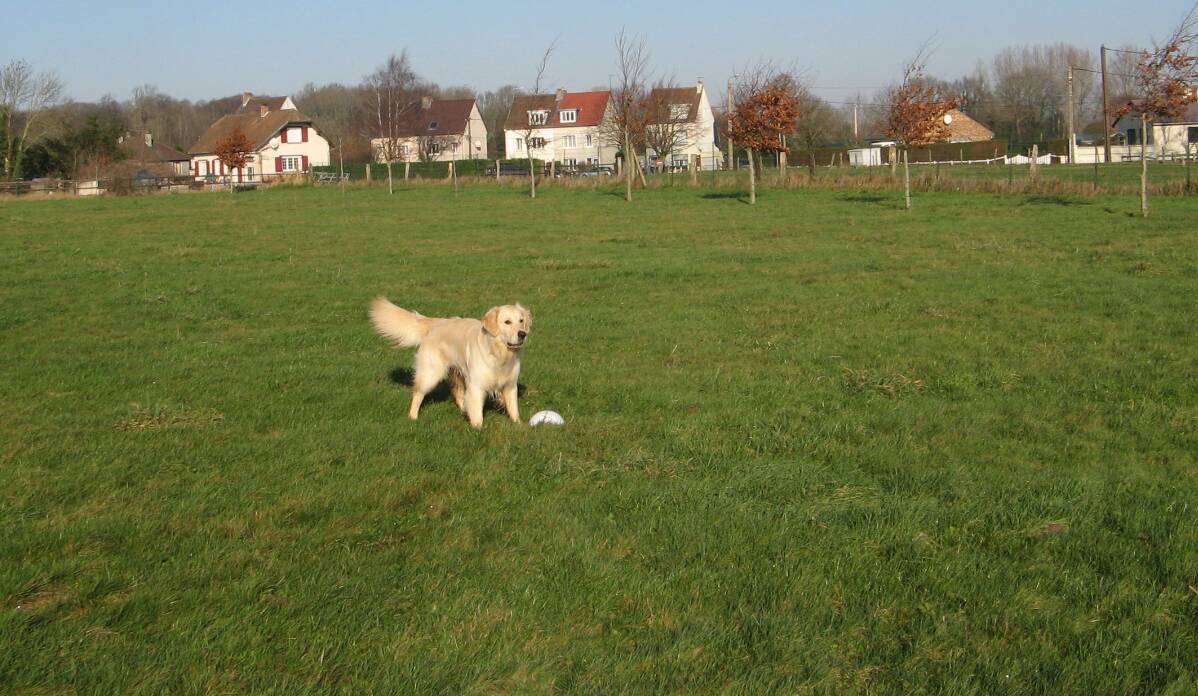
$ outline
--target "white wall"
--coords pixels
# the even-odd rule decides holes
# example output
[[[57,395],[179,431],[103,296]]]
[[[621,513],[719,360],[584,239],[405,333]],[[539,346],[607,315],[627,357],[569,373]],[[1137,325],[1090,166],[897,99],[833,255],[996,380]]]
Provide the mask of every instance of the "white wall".
[[[308,130],[308,142],[291,142],[283,143],[277,134],[260,150],[251,155],[244,169],[242,181],[259,181],[264,174],[268,179],[277,175],[275,168],[275,158],[286,156],[307,156],[309,168],[316,166],[328,166],[330,162],[330,147],[328,141],[309,125]],[[191,162],[193,172],[196,166],[200,162],[206,163],[207,173],[223,176],[220,172],[219,158],[212,154],[193,156]],[[201,165],[196,177],[203,177],[205,173],[205,166]],[[236,180],[236,173],[229,174],[226,170],[225,174]]]

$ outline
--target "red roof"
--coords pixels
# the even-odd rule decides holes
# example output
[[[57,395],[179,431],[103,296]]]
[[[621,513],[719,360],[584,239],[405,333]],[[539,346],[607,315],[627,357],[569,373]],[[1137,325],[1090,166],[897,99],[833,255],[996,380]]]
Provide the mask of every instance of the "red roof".
[[[527,112],[539,110],[551,111],[548,121],[543,125],[537,125],[536,128],[580,127],[597,126],[603,119],[610,93],[606,91],[591,91],[589,92],[566,92],[559,101],[555,94],[541,95],[519,95],[515,97],[504,126],[507,130],[521,130],[529,127]],[[578,110],[576,120],[572,122],[561,122],[561,111]]]

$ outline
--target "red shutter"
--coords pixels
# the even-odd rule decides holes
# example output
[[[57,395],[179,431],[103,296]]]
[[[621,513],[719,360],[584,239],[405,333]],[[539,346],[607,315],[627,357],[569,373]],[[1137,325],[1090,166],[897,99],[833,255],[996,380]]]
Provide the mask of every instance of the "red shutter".
[[[301,142],[308,142],[308,127],[302,127],[301,132]]]
[[[280,133],[280,143],[287,143],[287,129],[285,126]]]
[[[283,169],[282,157],[275,157],[275,173],[282,173]]]
[[[307,155],[302,155],[302,169],[306,172],[309,168],[309,161]]]

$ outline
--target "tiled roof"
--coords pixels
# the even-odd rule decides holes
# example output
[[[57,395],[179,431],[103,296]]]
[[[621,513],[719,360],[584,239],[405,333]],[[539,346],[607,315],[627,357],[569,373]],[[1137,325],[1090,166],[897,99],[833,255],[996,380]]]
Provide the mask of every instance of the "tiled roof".
[[[654,88],[649,95],[649,103],[652,110],[650,123],[688,122],[693,123],[697,120],[701,94],[697,88],[680,87],[682,88]],[[687,114],[681,118],[674,117],[672,108],[675,105],[686,105],[688,109]]]
[[[947,140],[951,142],[974,142],[991,140],[995,137],[992,131],[966,114],[956,109],[952,109],[949,113],[953,119],[949,126],[949,135]]]
[[[213,153],[217,143],[239,128],[260,151],[273,136],[286,126],[294,124],[311,126],[312,119],[296,110],[272,110],[263,115],[256,112],[237,113],[223,116],[208,128],[188,151],[192,155]]]
[[[415,137],[425,135],[460,135],[464,133],[475,103],[475,99],[455,99],[451,100],[433,100],[426,110],[419,101],[409,108],[401,125],[398,137]]]
[[[592,91],[588,92],[566,92],[559,102],[555,94],[539,95],[520,95],[515,98],[504,125],[505,130],[523,130],[529,128],[527,112],[541,110],[549,112],[549,117],[544,125],[533,126],[537,128],[585,127],[598,125],[602,121],[607,105],[610,93],[606,91]],[[575,122],[561,122],[561,111],[578,110]]]

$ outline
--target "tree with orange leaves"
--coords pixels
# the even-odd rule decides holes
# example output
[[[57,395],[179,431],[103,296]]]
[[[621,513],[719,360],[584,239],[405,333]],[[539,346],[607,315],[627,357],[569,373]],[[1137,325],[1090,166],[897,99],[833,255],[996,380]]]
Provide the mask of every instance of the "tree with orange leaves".
[[[217,142],[214,148],[214,152],[220,161],[230,173],[244,168],[254,150],[254,144],[239,127]],[[230,178],[230,189],[232,192],[232,182]]]
[[[750,179],[750,204],[756,204],[754,159],[757,152],[787,152],[784,135],[794,132],[800,112],[800,104],[792,89],[787,88],[789,82],[775,79],[772,83],[739,99],[729,119],[727,133],[730,138],[748,150]]]
[[[911,204],[908,149],[912,146],[929,144],[946,139],[949,134],[949,122],[945,117],[956,105],[955,101],[942,94],[938,88],[927,81],[924,76],[924,66],[927,56],[926,49],[921,49],[905,67],[901,83],[888,90],[886,101],[886,135],[894,140],[902,154],[904,169],[905,207],[910,210]]]
[[[1189,104],[1197,100],[1195,90],[1198,85],[1198,58],[1188,53],[1195,42],[1198,19],[1195,15],[1197,3],[1165,42],[1151,51],[1143,51],[1135,74],[1135,85],[1139,98],[1126,104],[1116,112],[1117,118],[1130,113],[1139,113],[1143,134],[1141,138],[1141,211],[1143,217],[1148,217],[1147,170],[1146,142],[1153,122],[1181,115]]]

